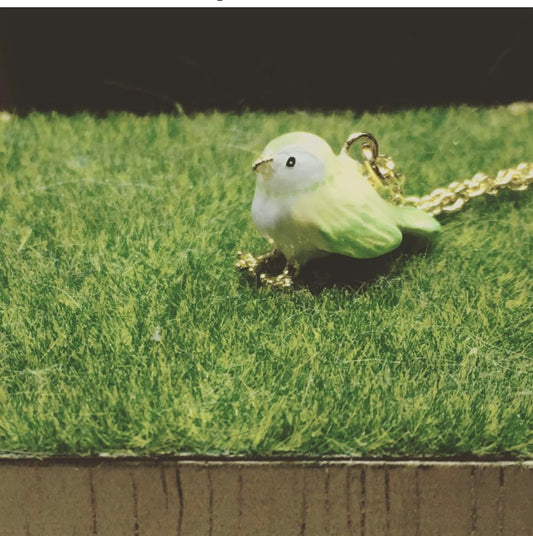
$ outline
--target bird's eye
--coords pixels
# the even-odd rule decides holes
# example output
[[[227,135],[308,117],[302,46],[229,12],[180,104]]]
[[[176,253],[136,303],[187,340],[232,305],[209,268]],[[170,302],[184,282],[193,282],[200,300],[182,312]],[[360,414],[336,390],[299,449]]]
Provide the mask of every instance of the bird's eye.
[[[286,167],[292,168],[293,167],[294,167],[296,163],[296,159],[292,156],[290,157],[289,157],[286,163]]]

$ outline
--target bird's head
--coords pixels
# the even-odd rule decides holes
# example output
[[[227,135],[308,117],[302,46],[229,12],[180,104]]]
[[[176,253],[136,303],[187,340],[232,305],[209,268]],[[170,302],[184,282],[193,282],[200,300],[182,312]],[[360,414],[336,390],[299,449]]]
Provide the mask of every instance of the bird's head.
[[[305,132],[293,132],[279,137],[270,142],[265,148],[261,157],[253,164],[252,168],[257,174],[258,185],[272,193],[277,194],[292,193],[306,190],[310,187],[325,180],[329,164],[335,156],[329,145],[321,137]]]

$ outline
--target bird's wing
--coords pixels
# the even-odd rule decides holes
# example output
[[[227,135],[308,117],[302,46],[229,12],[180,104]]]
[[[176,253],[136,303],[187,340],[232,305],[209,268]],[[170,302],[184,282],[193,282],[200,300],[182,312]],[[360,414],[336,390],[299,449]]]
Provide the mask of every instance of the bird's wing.
[[[382,255],[398,247],[402,240],[402,234],[396,225],[392,207],[381,198],[365,178],[356,176],[352,173],[342,173],[335,177],[331,177],[318,189],[299,198],[292,207],[292,220],[313,244],[318,249],[332,253],[336,253],[357,258],[370,258]]]

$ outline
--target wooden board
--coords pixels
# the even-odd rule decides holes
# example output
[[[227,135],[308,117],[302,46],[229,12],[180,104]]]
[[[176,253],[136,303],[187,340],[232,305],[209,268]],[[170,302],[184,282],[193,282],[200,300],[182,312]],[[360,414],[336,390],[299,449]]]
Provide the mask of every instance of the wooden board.
[[[116,459],[73,459],[56,460],[0,460],[0,535],[170,535],[181,536],[204,535],[363,535],[454,535],[533,535],[533,462],[433,462],[405,461],[399,462],[342,460],[274,461],[151,459],[140,460]]]

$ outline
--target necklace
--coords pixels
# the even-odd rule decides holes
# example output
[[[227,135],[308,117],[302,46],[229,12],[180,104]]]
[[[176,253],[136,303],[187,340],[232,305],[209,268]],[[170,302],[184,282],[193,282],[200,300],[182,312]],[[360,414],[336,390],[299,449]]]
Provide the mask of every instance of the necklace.
[[[502,190],[525,191],[533,182],[533,163],[520,163],[516,167],[500,170],[494,177],[478,172],[470,179],[452,182],[448,186],[436,189],[422,197],[406,196],[404,192],[405,180],[404,176],[395,170],[395,164],[390,156],[379,153],[378,142],[371,133],[357,132],[349,136],[337,158],[344,162],[351,160],[347,154],[354,143],[362,141],[361,150],[363,162],[363,181],[360,188],[367,183],[359,192],[368,191],[368,183],[382,200],[395,207],[413,207],[431,216],[460,211],[470,200],[483,195],[495,195]],[[280,251],[275,238],[266,234],[273,249],[257,257],[250,253],[238,252],[238,260],[235,266],[237,270],[245,271],[264,285],[276,288],[291,289],[300,267],[299,258],[289,258]],[[277,157],[269,155],[260,158],[253,166],[254,171],[265,163],[274,166],[274,170],[270,169],[269,176],[274,176],[274,180],[283,172],[283,178],[289,176]],[[312,152],[317,142],[325,144],[320,138],[306,133],[294,133],[303,139],[303,148],[294,149],[300,152],[304,160],[306,152]],[[361,249],[349,248],[345,250],[332,247],[325,252],[347,254],[356,258],[380,257],[380,250],[376,249],[374,253],[357,254]],[[353,225],[346,227],[349,231],[350,236],[343,236],[342,227],[335,237],[336,241],[325,242],[326,244],[347,243],[352,235]],[[295,244],[303,233],[298,225],[293,225]],[[287,167],[295,168],[296,159],[291,155],[287,161]],[[292,230],[290,225],[285,225],[284,233],[290,237]],[[383,252],[393,249],[401,242],[401,235],[398,243],[391,241],[391,246]],[[350,168],[354,180],[361,180],[361,176]],[[276,273],[274,267],[280,265],[281,260],[282,272]],[[287,157],[286,149],[282,148],[283,159]],[[318,251],[323,242],[316,240]],[[364,228],[362,235],[370,233],[368,228]],[[383,218],[378,214],[376,222]],[[320,144],[320,151],[325,152]],[[313,229],[308,233],[313,236]],[[308,201],[307,206],[313,206]]]

